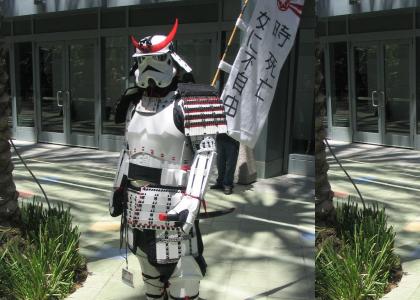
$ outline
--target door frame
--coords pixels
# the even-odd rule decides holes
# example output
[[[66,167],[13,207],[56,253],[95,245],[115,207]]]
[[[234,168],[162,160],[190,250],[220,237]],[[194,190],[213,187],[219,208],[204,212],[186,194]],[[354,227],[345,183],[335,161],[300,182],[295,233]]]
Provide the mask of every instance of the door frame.
[[[355,60],[355,51],[354,51],[357,46],[376,46],[376,62],[377,60],[376,71],[379,78],[376,78],[377,85],[375,89],[380,90],[381,86],[380,74],[384,74],[381,71],[380,60],[381,53],[379,42],[370,42],[362,41],[360,42],[354,42],[350,44],[350,63],[351,75],[350,79],[352,83],[351,88],[352,90],[350,100],[351,98],[351,120],[353,132],[353,141],[358,142],[366,142],[374,144],[382,144],[382,140],[383,129],[381,125],[381,110],[378,106],[378,133],[371,132],[359,131],[357,129],[357,114],[356,95]]]
[[[98,41],[95,37],[77,38],[70,39],[66,37],[59,39],[55,39],[49,36],[44,39],[40,39],[35,42],[34,49],[35,54],[34,73],[36,74],[34,82],[35,87],[36,109],[36,115],[37,141],[42,142],[94,148],[98,148],[99,144],[100,116],[100,109],[99,84],[100,77],[97,72],[99,61]],[[94,135],[89,135],[77,134],[71,133],[70,96],[67,92],[64,97],[67,103],[66,108],[63,112],[63,133],[58,133],[42,131],[41,120],[42,113],[41,102],[40,79],[40,56],[39,49],[41,45],[55,44],[63,44],[63,53],[64,59],[63,66],[64,70],[63,87],[63,91],[70,91],[70,53],[69,47],[73,44],[79,43],[93,44],[94,48],[94,74],[96,74],[94,81],[94,114],[93,118],[94,126]]]
[[[375,144],[408,148],[414,148],[416,110],[415,112],[415,95],[414,91],[415,87],[414,76],[414,49],[413,40],[409,38],[394,38],[390,39],[369,41],[365,40],[358,40],[350,41],[349,48],[349,54],[350,62],[349,62],[351,89],[350,105],[351,111],[351,123],[353,135],[352,141],[357,142],[363,142],[371,144]],[[408,69],[410,90],[409,92],[410,102],[409,120],[410,132],[408,136],[391,133],[386,133],[386,123],[385,107],[386,95],[380,92],[386,91],[385,82],[385,44],[393,42],[408,43],[409,47],[409,71]],[[354,49],[358,46],[368,46],[370,45],[376,45],[377,49],[377,89],[379,93],[378,100],[379,104],[378,111],[378,133],[365,132],[357,130],[356,91],[355,70],[354,66],[355,62]]]
[[[63,40],[61,41],[40,41],[35,44],[35,54],[36,58],[35,69],[36,74],[35,79],[35,91],[36,105],[38,113],[38,117],[36,122],[38,141],[41,142],[47,142],[61,144],[68,144],[68,127],[67,123],[66,115],[68,115],[68,105],[63,105],[63,131],[62,133],[43,131],[42,128],[42,108],[41,97],[40,58],[40,49],[42,46],[56,44],[61,44],[63,49],[62,56],[63,54],[62,70],[61,68],[63,79],[62,85],[62,90],[66,90],[67,86],[67,67],[68,61],[66,53],[67,53],[66,48],[65,41]]]

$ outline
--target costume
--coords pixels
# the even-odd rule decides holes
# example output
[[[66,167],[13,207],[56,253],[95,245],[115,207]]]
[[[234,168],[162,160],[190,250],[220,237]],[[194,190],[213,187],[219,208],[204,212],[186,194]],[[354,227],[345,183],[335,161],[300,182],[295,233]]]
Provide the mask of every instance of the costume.
[[[215,90],[211,86],[195,84],[183,84],[178,82],[179,71],[191,72],[191,68],[174,52],[172,41],[175,35],[178,21],[167,36],[159,35],[145,38],[139,41],[132,37],[132,42],[137,52],[132,56],[137,60],[132,70],[136,78],[137,87],[127,90],[117,106],[116,122],[126,121],[126,146],[121,152],[117,173],[114,183],[114,192],[110,200],[110,212],[113,217],[122,214],[123,225],[127,230],[128,247],[138,256],[142,270],[147,299],[164,299],[167,292],[169,299],[198,299],[199,282],[205,273],[206,264],[202,256],[203,246],[197,218],[207,187],[210,172],[216,157],[215,134],[226,132],[226,122],[222,103]]]

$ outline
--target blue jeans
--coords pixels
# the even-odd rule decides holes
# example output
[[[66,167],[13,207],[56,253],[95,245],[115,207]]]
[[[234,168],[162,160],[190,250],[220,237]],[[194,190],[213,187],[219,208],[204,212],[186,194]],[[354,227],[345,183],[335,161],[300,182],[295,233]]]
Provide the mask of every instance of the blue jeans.
[[[216,136],[217,154],[217,167],[218,171],[217,184],[229,187],[233,187],[233,183],[236,166],[238,157],[239,147],[239,142],[233,139],[226,134],[220,134]]]

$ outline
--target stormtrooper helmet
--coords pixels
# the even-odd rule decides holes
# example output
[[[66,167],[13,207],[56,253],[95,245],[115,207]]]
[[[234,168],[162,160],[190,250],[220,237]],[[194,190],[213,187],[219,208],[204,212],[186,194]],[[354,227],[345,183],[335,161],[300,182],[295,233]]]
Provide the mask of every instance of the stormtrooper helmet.
[[[172,41],[176,33],[178,25],[178,21],[177,18],[171,31],[167,36],[161,35],[148,36],[138,41],[131,35],[131,41],[137,51],[133,54],[133,57],[136,61],[137,68],[134,72],[137,85],[142,88],[147,88],[153,82],[158,88],[164,88],[170,85],[177,72],[176,64],[188,73],[192,71],[188,64],[175,53]]]

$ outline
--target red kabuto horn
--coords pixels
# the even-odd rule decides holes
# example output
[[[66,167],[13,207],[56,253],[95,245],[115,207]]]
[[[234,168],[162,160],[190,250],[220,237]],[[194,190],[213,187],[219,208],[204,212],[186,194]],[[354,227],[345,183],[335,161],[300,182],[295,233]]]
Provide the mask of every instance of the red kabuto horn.
[[[170,32],[163,41],[154,45],[146,45],[140,44],[132,35],[131,37],[131,41],[134,46],[142,52],[145,53],[156,52],[164,48],[171,43],[174,38],[177,31],[178,25],[178,19],[176,19],[172,29]]]
[[[131,35],[131,37],[130,35],[131,41],[134,47],[140,50],[141,50],[141,48],[139,42],[134,38],[135,37]]]

